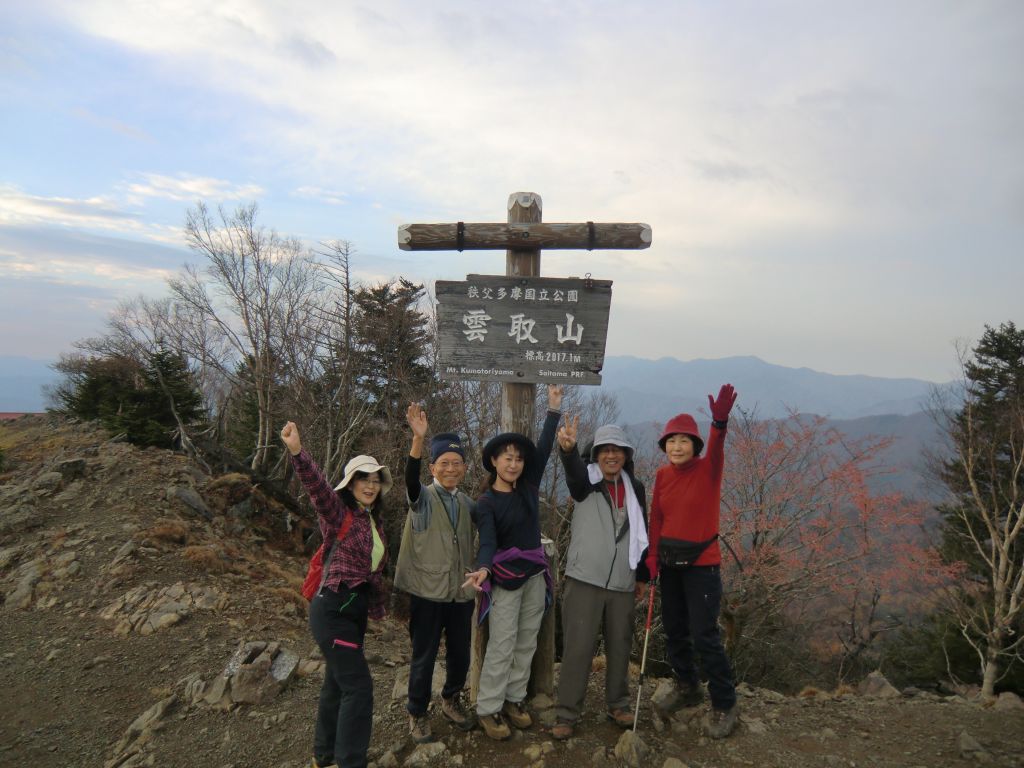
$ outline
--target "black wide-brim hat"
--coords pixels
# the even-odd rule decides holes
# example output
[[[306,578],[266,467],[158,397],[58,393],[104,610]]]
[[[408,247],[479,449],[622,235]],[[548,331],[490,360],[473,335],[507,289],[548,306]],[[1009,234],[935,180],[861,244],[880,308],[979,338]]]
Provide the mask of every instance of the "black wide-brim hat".
[[[487,442],[483,448],[481,460],[484,470],[492,475],[497,473],[491,461],[497,454],[500,449],[507,445],[512,444],[517,446],[522,454],[525,463],[529,462],[536,450],[534,443],[527,437],[520,433],[509,432],[499,434]]]

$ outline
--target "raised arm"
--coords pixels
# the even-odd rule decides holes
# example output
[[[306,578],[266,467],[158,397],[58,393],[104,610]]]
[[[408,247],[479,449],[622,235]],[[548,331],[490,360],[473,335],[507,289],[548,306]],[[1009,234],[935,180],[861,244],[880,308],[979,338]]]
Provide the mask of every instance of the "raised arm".
[[[418,500],[421,490],[420,474],[426,436],[429,426],[427,416],[424,409],[416,403],[410,403],[407,409],[406,418],[412,432],[412,441],[409,454],[407,458],[405,478],[407,494],[410,503],[415,505]]]
[[[298,477],[318,514],[332,520],[342,515],[343,507],[341,500],[328,483],[320,469],[307,451],[303,449],[298,428],[293,422],[288,421],[279,434],[289,452],[292,464]]]
[[[591,486],[588,476],[586,466],[577,449],[577,439],[579,419],[579,415],[572,417],[566,415],[563,425],[558,429],[557,438],[560,449],[560,455],[565,471],[566,484],[573,499],[577,501],[583,501],[591,491]]]
[[[530,464],[524,473],[524,478],[530,486],[539,486],[555,440],[556,432],[561,416],[560,411],[564,388],[560,385],[548,385],[548,411],[542,430],[537,442],[537,450],[536,457]]]
[[[714,472],[720,481],[724,467],[724,442],[729,416],[738,396],[731,384],[726,383],[721,387],[717,399],[708,394],[709,406],[712,420],[707,449],[707,455],[712,464]]]

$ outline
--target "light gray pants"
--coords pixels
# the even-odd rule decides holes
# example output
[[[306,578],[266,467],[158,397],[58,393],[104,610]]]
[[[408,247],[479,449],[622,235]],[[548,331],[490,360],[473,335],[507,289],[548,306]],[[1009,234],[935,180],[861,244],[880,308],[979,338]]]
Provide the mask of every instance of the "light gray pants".
[[[558,718],[576,722],[582,710],[596,645],[603,619],[606,660],[605,679],[605,695],[607,708],[629,709],[628,666],[633,636],[635,604],[634,592],[613,591],[567,577],[562,590],[562,618],[563,648],[555,713]]]
[[[489,638],[481,671],[477,699],[477,714],[482,717],[500,712],[505,701],[517,703],[525,699],[534,655],[545,606],[546,584],[543,571],[531,578],[518,590],[506,590],[494,585],[491,594],[491,607],[488,614]]]

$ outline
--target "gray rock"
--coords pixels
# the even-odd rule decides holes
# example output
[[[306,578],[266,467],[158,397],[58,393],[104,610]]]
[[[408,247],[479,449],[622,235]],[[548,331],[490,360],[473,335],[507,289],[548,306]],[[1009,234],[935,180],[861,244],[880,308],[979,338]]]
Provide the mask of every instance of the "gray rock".
[[[35,588],[42,578],[44,562],[41,558],[24,563],[18,570],[17,583],[14,589],[5,599],[5,608],[26,609],[31,606]]]
[[[615,746],[614,753],[617,758],[631,768],[641,768],[646,762],[649,749],[640,736],[632,731],[626,731],[620,737]]]
[[[990,756],[978,741],[965,730],[960,733],[958,740],[958,745],[960,756],[965,759],[981,762],[989,762]]]
[[[414,768],[417,766],[426,766],[436,762],[440,762],[440,757],[449,750],[443,742],[430,742],[430,743],[418,745],[404,762],[404,766],[408,768]]]
[[[44,496],[58,492],[63,487],[64,481],[64,477],[60,472],[54,471],[41,473],[35,480],[32,485],[33,490]]]
[[[65,460],[58,463],[55,470],[60,473],[65,483],[69,483],[79,478],[85,477],[87,472],[87,465],[85,459],[81,458],[74,458]]]
[[[898,689],[891,685],[881,672],[876,670],[868,675],[858,686],[858,693],[863,696],[878,698],[899,698],[901,695]]]
[[[667,757],[663,764],[661,768],[690,768],[687,764],[678,759],[674,757]]]
[[[1007,691],[999,694],[993,706],[994,710],[1005,711],[1012,711],[1024,709],[1024,703],[1018,695],[1012,692]]]
[[[42,525],[42,521],[34,506],[28,503],[20,503],[12,507],[0,509],[0,536],[24,532],[37,528]]]
[[[202,498],[195,490],[180,486],[172,486],[167,489],[166,495],[167,501],[179,501],[186,505],[192,512],[202,517],[208,521],[212,520],[212,515],[205,502]]]

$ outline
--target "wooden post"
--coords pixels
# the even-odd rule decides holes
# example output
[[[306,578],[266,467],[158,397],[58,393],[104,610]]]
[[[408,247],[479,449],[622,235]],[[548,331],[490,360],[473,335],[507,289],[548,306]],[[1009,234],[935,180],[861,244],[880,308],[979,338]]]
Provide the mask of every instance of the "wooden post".
[[[403,224],[398,229],[398,245],[403,250],[476,250],[506,248],[506,277],[538,277],[540,273],[540,251],[544,248],[567,249],[642,249],[651,246],[652,232],[650,225],[638,223],[542,223],[542,201],[538,194],[527,192],[518,192],[509,196],[507,223]],[[502,382],[500,431],[515,431],[534,439],[535,383]],[[555,610],[548,610],[543,620],[531,672],[530,693],[554,696]],[[487,626],[478,626],[474,616],[470,676],[471,697],[475,703],[488,636]],[[545,538],[544,547],[556,579],[558,567],[554,543]]]

